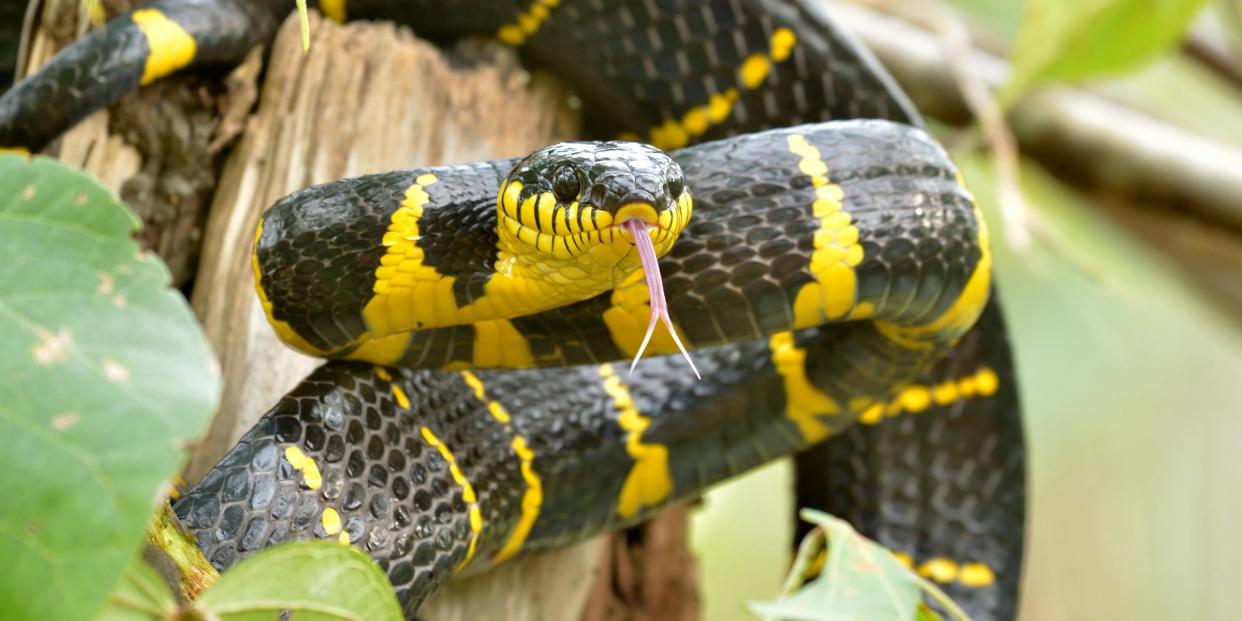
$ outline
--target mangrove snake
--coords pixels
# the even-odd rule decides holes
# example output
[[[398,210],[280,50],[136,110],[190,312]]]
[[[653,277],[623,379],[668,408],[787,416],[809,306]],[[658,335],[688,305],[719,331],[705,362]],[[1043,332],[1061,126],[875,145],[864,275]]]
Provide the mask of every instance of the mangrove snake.
[[[655,144],[670,155],[632,143],[574,143],[550,147],[527,158],[371,175],[310,188],[283,199],[269,212],[256,235],[256,287],[274,327],[285,343],[332,359],[277,404],[174,508],[217,568],[280,541],[329,536],[367,551],[387,573],[409,616],[449,576],[628,525],[748,469],[797,451],[798,502],[842,516],[949,591],[978,620],[1015,616],[1025,510],[1024,447],[1010,355],[998,306],[989,297],[991,264],[986,228],[954,168],[888,75],[810,0],[492,0],[467,2],[331,1],[318,5],[328,16],[398,19],[438,43],[473,35],[492,35],[563,78],[581,96],[590,128]],[[39,148],[88,112],[184,66],[235,62],[252,46],[270,39],[288,1],[167,0],[141,6],[73,45],[0,99],[0,146]],[[630,375],[617,363],[636,354],[660,289],[646,286],[635,245],[646,234],[659,254],[672,322],[704,377],[699,382],[676,355],[644,359]],[[648,349],[660,355],[677,351],[668,333],[658,330]]]

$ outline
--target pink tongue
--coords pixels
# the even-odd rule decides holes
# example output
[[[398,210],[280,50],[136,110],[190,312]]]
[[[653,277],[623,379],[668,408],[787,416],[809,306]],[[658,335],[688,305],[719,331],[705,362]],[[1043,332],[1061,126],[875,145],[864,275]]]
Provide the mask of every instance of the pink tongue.
[[[647,232],[647,224],[641,220],[630,219],[623,224],[631,234],[638,251],[649,292],[650,314],[650,322],[644,338],[630,367],[632,373],[655,331],[657,321],[663,321],[674,341],[694,372],[697,378],[701,377],[690,356],[681,342],[672,324],[665,297],[655,249]]]

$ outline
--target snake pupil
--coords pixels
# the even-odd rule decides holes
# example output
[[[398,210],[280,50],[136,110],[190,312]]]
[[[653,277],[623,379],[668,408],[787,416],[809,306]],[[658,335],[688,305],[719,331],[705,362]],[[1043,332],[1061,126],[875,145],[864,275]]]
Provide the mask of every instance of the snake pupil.
[[[558,201],[567,203],[573,201],[578,197],[580,190],[580,182],[577,173],[569,166],[562,166],[555,171],[553,179],[553,192]]]

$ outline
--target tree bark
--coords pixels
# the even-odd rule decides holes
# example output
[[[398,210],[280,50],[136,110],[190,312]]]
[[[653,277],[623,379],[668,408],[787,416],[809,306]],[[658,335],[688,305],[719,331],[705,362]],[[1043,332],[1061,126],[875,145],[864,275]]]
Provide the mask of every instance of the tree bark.
[[[192,305],[219,360],[225,381],[220,409],[202,441],[191,449],[183,477],[191,483],[203,475],[270,406],[321,362],[294,352],[277,342],[257,302],[249,263],[253,234],[261,213],[281,196],[312,184],[383,170],[515,156],[577,134],[578,116],[567,107],[568,95],[550,78],[524,72],[511,51],[490,44],[464,43],[445,53],[386,23],[335,25],[311,13],[312,48],[304,55],[296,16],[285,23],[264,68],[263,50],[257,49],[229,75],[184,75],[162,80],[85,119],[44,151],[92,174],[133,209],[145,224],[138,240],[168,263],[175,285],[192,284]],[[453,581],[419,613],[437,621],[488,619],[571,621],[680,621],[698,618],[697,571],[687,543],[687,509],[667,513],[635,529],[598,538],[561,551],[520,558],[483,575]],[[89,28],[80,0],[43,0],[25,54],[28,75]],[[109,15],[128,9],[130,0],[107,1]],[[260,88],[262,104],[250,114]]]
[[[1124,195],[1160,199],[1184,208],[1211,222],[1242,231],[1242,149],[1166,124],[1084,90],[1051,85],[1028,94],[1010,112],[1009,121],[1024,153],[1031,154],[1053,169]],[[936,36],[904,21],[838,0],[819,0],[872,50],[925,113],[953,122],[968,121],[969,113],[952,73],[947,56]],[[1007,82],[1010,70],[1006,61],[976,49],[967,60],[968,70],[992,88]]]
[[[575,136],[578,118],[567,108],[565,93],[553,81],[526,73],[509,50],[469,42],[445,53],[390,25],[361,23],[339,26],[312,15],[310,52],[303,54],[296,16],[284,23],[272,50],[257,112],[246,122],[239,142],[225,163],[207,223],[203,254],[191,301],[223,366],[225,388],[221,408],[203,442],[193,450],[186,477],[191,482],[203,474],[271,404],[321,362],[294,352],[277,341],[256,299],[250,265],[251,244],[259,215],[277,199],[297,189],[343,177],[397,168],[471,161],[521,155],[550,142]],[[583,616],[617,593],[610,578],[620,565],[632,572],[642,564],[616,562],[614,551],[622,538],[602,537],[565,550],[517,560],[481,576],[455,581],[432,599],[420,614],[437,621],[488,619],[575,620],[582,619],[684,619],[692,617],[659,615],[626,616],[625,610],[648,600],[633,597],[609,608],[611,616]],[[654,538],[649,558],[670,553],[683,559],[675,571],[685,576],[684,513],[664,519],[652,532],[673,534]],[[689,593],[685,601],[695,605],[693,583],[667,581],[673,588],[648,585],[629,593],[660,593],[660,608],[683,610],[674,594]],[[649,576],[668,576],[657,569]]]
[[[691,621],[700,618],[697,562],[688,548],[690,506],[682,506],[662,513],[640,526],[611,536],[598,568],[591,593],[580,621]]]

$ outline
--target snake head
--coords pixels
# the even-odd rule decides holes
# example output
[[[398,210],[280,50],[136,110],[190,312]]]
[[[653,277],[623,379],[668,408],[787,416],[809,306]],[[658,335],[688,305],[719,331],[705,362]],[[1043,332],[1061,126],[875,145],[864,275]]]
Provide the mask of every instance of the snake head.
[[[664,321],[692,369],[693,363],[678,337],[667,308],[657,259],[667,253],[688,222],[693,204],[680,166],[665,153],[649,145],[633,142],[563,142],[539,150],[518,163],[502,184],[498,201],[499,236],[514,257],[525,255],[549,281],[582,291],[613,288],[641,267],[647,284],[650,322],[634,360],[640,359],[659,321]]]
[[[665,153],[648,145],[632,142],[563,142],[540,149],[519,162],[503,181],[498,200],[499,231],[505,246],[515,253],[539,258],[554,270],[573,271],[577,269],[608,276],[613,285],[640,266],[631,231],[624,223],[637,219],[647,224],[645,230],[660,257],[669,251],[691,216],[692,202],[681,168]]]

